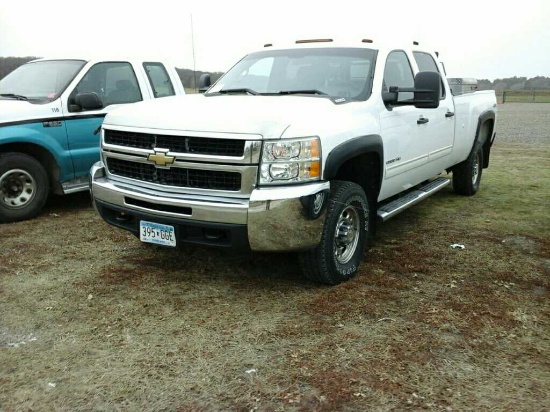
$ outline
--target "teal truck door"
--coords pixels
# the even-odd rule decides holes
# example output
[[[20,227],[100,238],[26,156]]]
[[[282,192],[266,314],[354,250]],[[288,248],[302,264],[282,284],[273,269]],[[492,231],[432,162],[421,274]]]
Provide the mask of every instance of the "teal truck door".
[[[122,104],[130,103],[143,100],[135,73],[130,63],[126,62],[102,62],[94,65],[68,95],[66,106],[66,125],[68,140],[75,172],[75,184],[80,185],[81,181],[87,183],[87,175],[92,165],[99,160],[100,132],[100,127],[107,112]],[[86,110],[76,104],[76,97],[78,93],[92,92],[97,94],[103,104],[103,108],[98,110]],[[63,186],[67,189],[67,183]]]

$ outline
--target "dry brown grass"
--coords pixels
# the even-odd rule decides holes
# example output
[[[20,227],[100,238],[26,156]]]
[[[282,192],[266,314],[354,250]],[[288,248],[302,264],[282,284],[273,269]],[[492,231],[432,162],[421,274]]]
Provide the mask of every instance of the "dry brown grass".
[[[45,213],[36,220],[0,226],[0,411],[88,410],[249,411],[439,410],[545,411],[550,403],[550,253],[548,205],[550,189],[550,149],[497,143],[490,168],[484,172],[480,193],[471,198],[459,197],[446,190],[381,226],[356,280],[330,289],[303,281],[294,255],[242,255],[190,246],[182,252],[140,244],[137,239],[103,223],[90,206],[86,194],[51,200]],[[449,248],[452,243],[464,243],[465,250]]]

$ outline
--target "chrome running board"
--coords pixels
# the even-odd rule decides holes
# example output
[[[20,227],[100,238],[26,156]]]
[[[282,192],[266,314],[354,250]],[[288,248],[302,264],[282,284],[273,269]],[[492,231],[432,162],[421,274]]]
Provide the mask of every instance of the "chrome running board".
[[[421,187],[416,189],[397,199],[385,204],[378,208],[377,214],[379,221],[385,221],[406,209],[416,204],[442,189],[451,183],[451,179],[442,177],[440,177],[432,181]]]
[[[62,184],[63,193],[65,194],[69,194],[82,191],[88,190],[89,186],[89,182],[88,177],[83,177],[76,179],[66,182]]]

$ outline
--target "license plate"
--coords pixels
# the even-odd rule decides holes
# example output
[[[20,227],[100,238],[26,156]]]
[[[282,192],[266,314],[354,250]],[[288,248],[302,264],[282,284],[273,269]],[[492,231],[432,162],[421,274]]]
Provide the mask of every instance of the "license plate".
[[[143,242],[175,247],[176,243],[175,231],[173,226],[160,224],[146,221],[140,221],[140,240]]]

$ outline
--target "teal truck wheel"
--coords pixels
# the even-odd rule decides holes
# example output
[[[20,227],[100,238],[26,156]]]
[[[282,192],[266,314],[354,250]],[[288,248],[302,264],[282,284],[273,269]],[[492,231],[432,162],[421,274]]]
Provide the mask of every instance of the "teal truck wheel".
[[[46,171],[42,165],[35,159],[29,155],[18,153],[8,153],[0,155],[0,222],[13,222],[32,218],[40,212],[44,205],[47,199],[49,191],[49,183]]]

